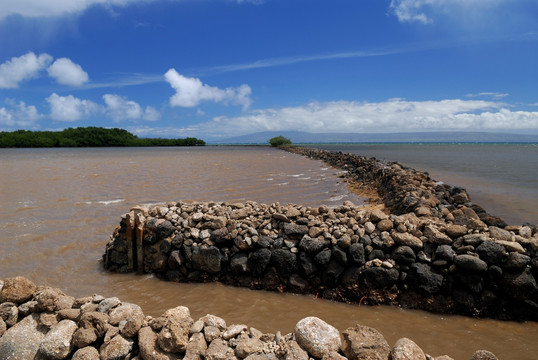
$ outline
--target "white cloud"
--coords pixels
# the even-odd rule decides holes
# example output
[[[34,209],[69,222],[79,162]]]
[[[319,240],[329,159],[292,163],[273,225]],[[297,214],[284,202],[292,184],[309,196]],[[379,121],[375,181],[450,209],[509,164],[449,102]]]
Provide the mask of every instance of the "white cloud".
[[[14,57],[0,65],[0,88],[17,88],[20,82],[37,77],[40,71],[47,67],[52,61],[52,57],[45,53],[36,56],[32,51],[19,57]]]
[[[449,130],[484,131],[538,129],[538,112],[512,111],[505,104],[491,101],[454,99],[437,101],[409,101],[402,99],[393,99],[382,102],[350,102],[346,101],[326,102],[311,102],[302,106],[274,109],[253,110],[248,114],[237,117],[218,117],[210,121],[181,131],[191,136],[202,136],[220,138],[262,131],[287,131],[292,130],[313,132],[352,133],[390,133],[395,132]]]
[[[14,128],[29,127],[34,125],[36,121],[40,119],[42,115],[38,113],[36,107],[32,105],[27,106],[23,101],[17,103],[12,100],[7,100],[6,102],[9,106],[9,108],[4,107],[0,108],[0,125],[9,128]]]
[[[60,96],[54,93],[45,100],[50,104],[51,111],[50,116],[53,120],[62,121],[75,121],[90,117],[93,114],[101,112],[102,108],[97,104],[89,100],[84,100],[76,98],[71,95],[65,96]]]
[[[487,9],[494,8],[499,5],[511,1],[509,0],[391,0],[389,8],[392,13],[397,16],[400,22],[418,22],[424,24],[428,24],[434,22],[433,17],[439,14],[451,14],[456,17],[461,16],[474,16]]]
[[[83,11],[91,6],[100,5],[107,7],[114,6],[126,6],[135,3],[148,2],[153,0],[2,0],[0,3],[0,20],[11,15],[19,15],[27,17],[45,17],[58,16],[73,13],[78,13]]]
[[[246,109],[251,103],[250,95],[252,89],[247,85],[243,84],[237,88],[230,88],[222,89],[204,84],[197,78],[192,78],[186,77],[180,74],[174,69],[170,69],[164,76],[167,82],[176,90],[176,94],[170,98],[170,102],[171,106],[189,107],[193,107],[204,101],[220,102],[227,104],[241,105]]]
[[[60,84],[72,86],[81,86],[89,80],[88,74],[84,71],[80,65],[73,63],[70,59],[66,58],[59,58],[47,69],[49,76],[55,79]]]
[[[153,107],[149,106],[144,110],[142,108],[139,104],[135,102],[118,95],[112,94],[106,94],[102,97],[106,105],[106,115],[113,119],[115,121],[120,121],[125,119],[132,120],[140,120],[155,121],[160,119],[161,114]]]
[[[466,97],[474,98],[475,97],[486,97],[491,98],[495,100],[499,100],[508,96],[510,95],[506,93],[488,92],[480,92],[482,93],[471,94],[467,94]]]

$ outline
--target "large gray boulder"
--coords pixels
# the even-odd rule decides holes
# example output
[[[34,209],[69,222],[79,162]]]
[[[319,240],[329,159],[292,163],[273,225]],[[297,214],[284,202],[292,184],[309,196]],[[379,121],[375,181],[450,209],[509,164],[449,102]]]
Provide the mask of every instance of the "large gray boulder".
[[[26,317],[5,332],[0,339],[0,359],[7,360],[33,360],[36,356],[41,342],[45,336],[45,331],[39,327],[39,314],[33,314]],[[24,342],[20,340],[24,338]]]
[[[301,320],[296,324],[294,332],[297,343],[311,355],[317,358],[321,358],[325,355],[338,350],[341,344],[341,338],[338,330],[324,321],[316,317],[308,317]]]
[[[48,359],[61,360],[67,358],[73,348],[73,335],[77,329],[77,324],[71,320],[63,320],[52,327],[41,342],[39,348],[39,354]]]

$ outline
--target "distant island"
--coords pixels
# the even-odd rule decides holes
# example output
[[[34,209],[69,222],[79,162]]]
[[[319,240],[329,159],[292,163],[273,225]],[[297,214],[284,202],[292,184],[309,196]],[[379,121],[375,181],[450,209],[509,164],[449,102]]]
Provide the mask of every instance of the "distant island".
[[[138,147],[161,146],[205,146],[205,141],[192,137],[174,139],[152,138],[139,138],[126,130],[117,128],[110,129],[99,127],[79,127],[75,128],[70,128],[60,131],[37,131],[19,130],[11,132],[0,132],[0,148],[27,148],[50,147]]]

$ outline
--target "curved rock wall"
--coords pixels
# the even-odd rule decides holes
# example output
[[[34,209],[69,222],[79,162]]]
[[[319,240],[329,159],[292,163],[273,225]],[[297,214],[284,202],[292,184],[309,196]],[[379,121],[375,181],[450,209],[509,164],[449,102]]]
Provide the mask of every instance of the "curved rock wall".
[[[138,305],[121,301],[115,297],[108,298],[95,294],[91,296],[77,298],[64,294],[61,290],[45,286],[37,286],[23,276],[0,280],[0,359],[7,360],[39,359],[44,360],[110,360],[129,359],[152,360],[199,359],[216,360],[233,359],[264,360],[307,360],[311,358],[331,360],[367,358],[384,360],[427,359],[451,360],[447,355],[434,358],[426,354],[410,339],[402,338],[391,348],[383,336],[375,329],[359,325],[347,329],[341,334],[334,327],[315,317],[307,317],[296,324],[294,332],[286,335],[265,333],[243,324],[227,325],[224,319],[208,314],[194,322],[187,307],[180,306],[168,310],[157,318],[145,316]],[[482,350],[474,354],[470,360],[484,359],[493,360],[497,359],[492,353]]]
[[[137,207],[123,217],[106,249],[104,264],[110,271],[154,273],[171,281],[186,282],[219,281],[226,284],[261,289],[315,294],[320,297],[347,302],[399,304],[406,307],[507,319],[538,319],[538,255],[538,235],[528,226],[502,228],[486,225],[470,207],[439,207],[440,219],[423,207],[416,207],[415,212],[398,215],[388,214],[378,209],[368,210],[347,202],[336,208],[272,204],[268,205],[251,202],[233,204],[209,202],[184,203],[171,202],[149,208]]]

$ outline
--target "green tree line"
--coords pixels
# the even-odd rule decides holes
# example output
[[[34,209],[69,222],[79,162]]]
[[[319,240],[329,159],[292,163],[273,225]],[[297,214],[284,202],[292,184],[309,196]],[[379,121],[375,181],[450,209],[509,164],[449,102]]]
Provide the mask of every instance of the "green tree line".
[[[79,127],[77,128],[69,128],[62,131],[37,131],[19,130],[11,132],[0,132],[0,147],[5,148],[11,147],[20,148],[51,147],[108,147],[131,146],[201,146],[205,145],[205,141],[192,137],[174,139],[152,138],[139,138],[126,130],[117,128],[109,129],[98,127]]]

